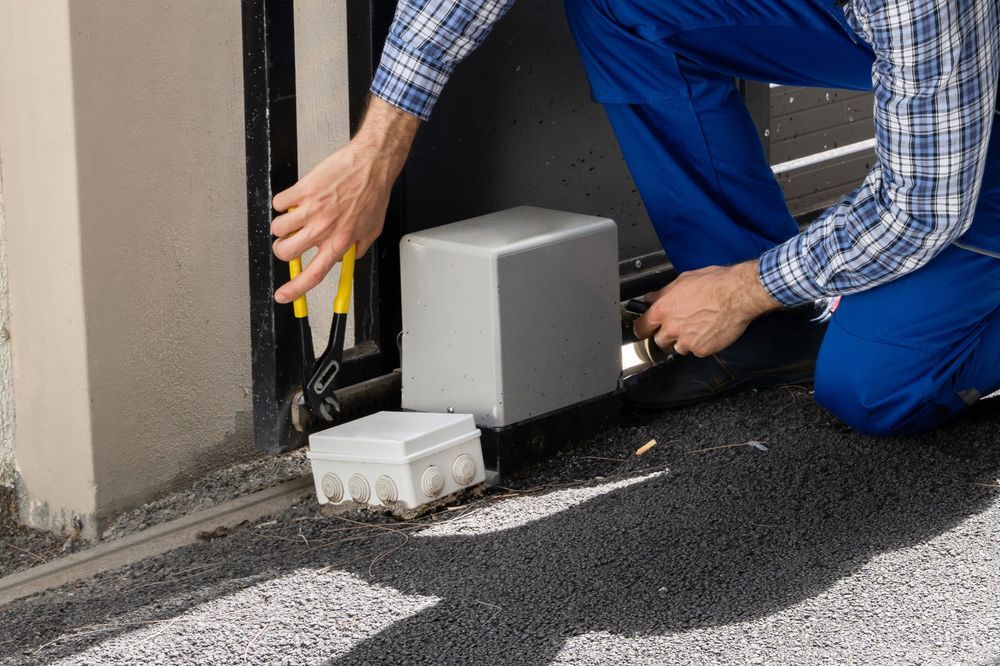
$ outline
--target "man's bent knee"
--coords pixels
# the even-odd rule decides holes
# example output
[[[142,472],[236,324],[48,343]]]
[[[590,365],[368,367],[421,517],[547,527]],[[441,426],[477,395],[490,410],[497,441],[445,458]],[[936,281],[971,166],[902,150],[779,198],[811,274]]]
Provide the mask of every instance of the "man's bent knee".
[[[935,389],[931,380],[931,367],[921,368],[921,354],[912,351],[858,339],[838,340],[844,333],[835,329],[832,323],[818,360],[815,375],[815,395],[817,402],[854,429],[865,434],[881,436],[911,434],[929,429],[949,417],[948,411],[933,404]]]
[[[842,421],[856,430],[865,434],[883,436],[896,434],[902,431],[902,419],[896,410],[888,409],[881,404],[884,399],[873,395],[868,382],[875,381],[875,377],[849,376],[839,368],[837,372],[823,372],[817,367],[815,382],[815,400]]]

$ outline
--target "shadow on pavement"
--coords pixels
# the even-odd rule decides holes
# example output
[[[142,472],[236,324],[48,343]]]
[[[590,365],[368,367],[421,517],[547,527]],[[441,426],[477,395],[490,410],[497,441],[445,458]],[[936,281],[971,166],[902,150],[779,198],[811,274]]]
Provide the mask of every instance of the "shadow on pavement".
[[[110,573],[57,594],[40,595],[0,609],[0,654],[47,661],[76,653],[109,637],[108,632],[84,640],[60,641],[34,652],[69,629],[139,611],[150,619],[168,618],[206,601],[303,567],[337,567],[370,581],[407,593],[441,598],[440,602],[365,640],[331,663],[495,662],[548,664],[570,636],[599,631],[629,636],[662,634],[765,616],[816,595],[881,552],[928,540],[992,504],[999,494],[987,486],[1000,476],[1000,400],[986,401],[961,420],[927,436],[878,441],[851,433],[807,400],[800,400],[777,419],[774,412],[788,395],[780,391],[665,415],[623,430],[625,434],[592,445],[585,454],[616,456],[635,447],[635,433],[654,433],[662,442],[640,464],[650,467],[668,465],[670,473],[592,499],[530,524],[488,534],[412,538],[372,566],[373,559],[398,542],[389,534],[375,541],[306,549],[294,541],[255,539],[253,529],[145,562],[142,568]],[[691,449],[752,438],[768,441],[767,453],[746,446],[692,454]],[[184,579],[184,569],[219,560],[225,564],[210,573]],[[309,535],[329,522],[304,520],[294,528]],[[174,579],[169,585],[149,585],[157,579]],[[559,459],[545,464],[557,475]]]

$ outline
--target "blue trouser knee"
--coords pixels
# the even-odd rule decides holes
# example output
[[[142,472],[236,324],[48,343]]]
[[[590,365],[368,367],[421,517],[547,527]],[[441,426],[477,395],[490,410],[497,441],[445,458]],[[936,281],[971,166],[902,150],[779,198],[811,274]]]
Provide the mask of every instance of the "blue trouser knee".
[[[816,397],[822,404],[857,429],[874,434],[911,433],[927,430],[959,413],[979,398],[1000,389],[1000,259],[951,245],[921,269],[879,287],[843,298],[823,342],[816,369]],[[959,241],[1000,239],[1000,118],[994,124],[979,200],[971,230]]]
[[[871,434],[909,434],[928,430],[962,411],[977,400],[1000,388],[1000,259],[950,246],[926,266],[884,286],[844,298],[834,315],[822,345],[816,368],[815,390],[818,401],[853,428]]]
[[[567,15],[590,81],[593,97],[604,105],[652,223],[673,264],[681,271],[712,265],[726,265],[753,258],[798,232],[756,134],[755,128],[733,82],[736,77],[785,84],[870,90],[873,55],[870,48],[854,35],[831,0],[566,0]],[[844,299],[822,349],[817,370],[817,398],[850,424],[869,432],[910,432],[928,428],[960,411],[975,396],[1000,386],[1000,325],[996,324],[1000,290],[992,278],[1000,261],[952,247],[914,275]],[[994,139],[977,215],[968,237],[1000,237],[1000,152]],[[865,332],[884,329],[895,343]],[[928,326],[937,328],[930,338],[923,337]]]

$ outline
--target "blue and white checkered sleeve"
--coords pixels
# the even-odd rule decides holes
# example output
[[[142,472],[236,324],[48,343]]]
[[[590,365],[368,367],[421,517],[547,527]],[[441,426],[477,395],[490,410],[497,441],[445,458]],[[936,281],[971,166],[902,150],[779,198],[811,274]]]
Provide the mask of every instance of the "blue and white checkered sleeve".
[[[456,65],[485,40],[496,21],[500,19],[515,0],[399,0],[396,11],[371,88],[373,94],[401,109],[426,120]]]
[[[759,274],[764,287],[779,303],[793,305],[822,297],[859,292],[890,281],[923,266],[970,227],[981,186],[1000,73],[1000,24],[996,0],[912,1],[868,0],[854,3],[863,13],[857,16],[863,34],[877,52],[873,73],[875,97],[876,165],[861,186],[802,233],[765,253],[759,261]]]

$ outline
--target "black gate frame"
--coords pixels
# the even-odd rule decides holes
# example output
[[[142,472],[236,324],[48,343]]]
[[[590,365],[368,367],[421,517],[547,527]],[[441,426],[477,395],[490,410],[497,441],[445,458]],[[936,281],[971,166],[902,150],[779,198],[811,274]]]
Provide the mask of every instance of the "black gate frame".
[[[255,447],[270,453],[292,450],[305,444],[304,436],[293,428],[291,400],[300,383],[300,343],[291,307],[274,303],[273,291],[288,279],[288,264],[272,255],[270,225],[274,212],[270,203],[273,196],[298,180],[293,0],[242,0],[244,91],[246,147],[251,343]],[[356,265],[354,305],[355,346],[347,350],[339,379],[344,387],[390,375],[400,365],[396,337],[401,328],[398,247],[403,228],[400,202],[403,189],[400,181],[393,190],[383,236]],[[346,4],[349,35],[349,102],[351,127],[356,127],[363,113],[365,96],[382,47],[371,36],[387,32],[394,8],[390,2],[351,0]],[[380,403],[373,393],[367,394],[374,405]]]

